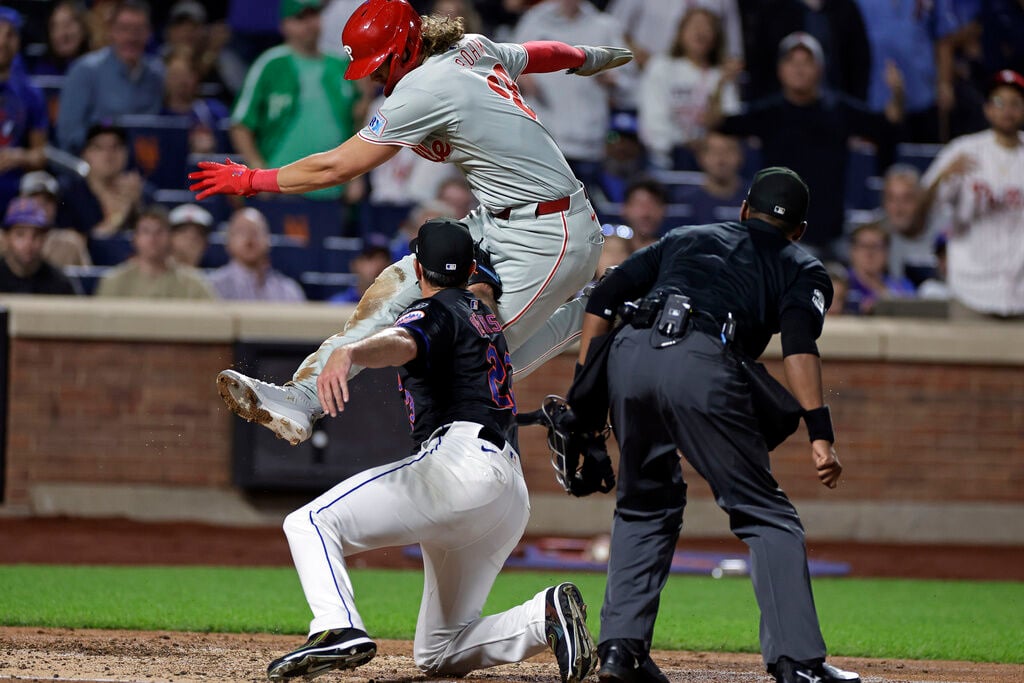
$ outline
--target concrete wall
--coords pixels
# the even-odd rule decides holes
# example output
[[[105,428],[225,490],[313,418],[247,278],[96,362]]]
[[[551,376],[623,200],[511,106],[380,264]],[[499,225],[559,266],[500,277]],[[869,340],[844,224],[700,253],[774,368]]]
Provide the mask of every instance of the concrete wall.
[[[252,507],[231,485],[231,415],[220,401],[212,382],[218,370],[231,365],[235,340],[308,341],[311,348],[340,327],[350,309],[323,305],[207,304],[2,297],[0,303],[10,309],[10,361],[4,502],[0,514],[121,514],[134,517],[199,519],[237,523],[273,523],[278,520]],[[1024,327],[1017,325],[965,325],[865,319],[829,319],[822,341],[827,401],[831,404],[838,438],[837,448],[846,470],[838,490],[827,490],[816,481],[803,428],[772,455],[776,477],[801,511],[810,537],[889,541],[1024,544]],[[522,448],[533,508],[531,532],[594,534],[608,529],[614,502],[610,495],[578,500],[564,495],[553,481],[542,430],[531,427],[522,434]],[[574,358],[564,354],[515,386],[521,408],[534,409],[548,393],[565,394]],[[699,477],[687,468],[690,501],[684,524],[689,535],[728,535],[728,526]],[[769,368],[782,377],[777,345],[767,352]]]

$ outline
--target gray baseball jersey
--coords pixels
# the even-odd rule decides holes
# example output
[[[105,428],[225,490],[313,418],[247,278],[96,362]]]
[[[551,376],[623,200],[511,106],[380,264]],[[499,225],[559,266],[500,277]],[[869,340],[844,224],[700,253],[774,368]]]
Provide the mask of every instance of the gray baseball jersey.
[[[430,57],[403,78],[358,135],[367,142],[407,146],[431,161],[453,163],[462,171],[482,206],[494,213],[515,206],[561,198],[572,194],[579,186],[562,153],[519,92],[515,81],[527,64],[528,56],[522,45],[494,42],[483,36],[469,33],[448,51]]]

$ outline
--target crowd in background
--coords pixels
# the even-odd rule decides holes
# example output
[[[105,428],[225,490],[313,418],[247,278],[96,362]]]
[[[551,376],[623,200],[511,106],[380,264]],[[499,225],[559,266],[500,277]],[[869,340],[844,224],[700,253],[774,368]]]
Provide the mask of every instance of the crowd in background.
[[[558,40],[572,44],[629,45],[635,62],[594,78],[570,79],[558,74],[523,75],[518,86],[586,186],[607,228],[603,270],[676,226],[736,219],[753,169],[770,165],[788,165],[807,179],[812,197],[805,247],[827,261],[839,292],[831,313],[868,314],[889,299],[956,299],[956,310],[1004,318],[1024,316],[1024,1],[1020,0],[477,0],[411,2],[421,12],[464,17],[467,30],[507,41]],[[359,0],[186,0],[153,6],[137,0],[62,0],[56,3],[8,2],[0,9],[0,211],[4,215],[0,291],[62,294],[95,290],[95,295],[298,301],[312,294],[298,264],[279,273],[270,263],[290,245],[289,227],[272,205],[220,199],[188,202],[185,159],[231,157],[254,167],[277,167],[342,142],[364,125],[382,97],[368,81],[347,82],[340,32]],[[457,170],[404,151],[362,179],[305,196],[320,221],[309,249],[321,248],[323,238],[352,238],[344,284],[312,297],[353,302],[391,260],[408,253],[408,237],[425,218],[468,214],[476,202]],[[184,121],[180,168],[167,179],[153,170],[171,154],[139,133],[139,115]],[[103,271],[97,284],[83,288],[82,274]],[[338,265],[319,263],[304,270],[328,270]]]

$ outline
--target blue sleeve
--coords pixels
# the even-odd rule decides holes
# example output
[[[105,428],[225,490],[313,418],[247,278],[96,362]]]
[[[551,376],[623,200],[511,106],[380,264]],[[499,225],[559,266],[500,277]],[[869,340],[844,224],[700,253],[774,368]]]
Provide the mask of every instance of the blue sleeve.
[[[454,336],[455,328],[451,312],[440,302],[429,299],[421,299],[405,310],[396,320],[394,326],[404,328],[411,333],[417,344],[418,350],[416,358],[405,366],[413,371],[417,368],[429,368],[438,356],[451,350],[451,340]]]
[[[92,107],[92,89],[90,83],[93,75],[88,67],[80,60],[73,64],[68,73],[61,91],[56,130],[58,144],[62,149],[77,154],[84,144],[90,120],[90,114]]]

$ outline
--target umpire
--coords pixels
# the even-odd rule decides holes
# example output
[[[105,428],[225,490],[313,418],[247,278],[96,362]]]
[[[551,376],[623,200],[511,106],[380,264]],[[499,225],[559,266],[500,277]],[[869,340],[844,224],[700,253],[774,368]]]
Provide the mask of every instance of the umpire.
[[[609,332],[622,303],[637,300],[631,322],[620,329],[608,348],[607,367],[611,420],[621,452],[606,594],[601,614],[599,679],[606,682],[668,681],[648,655],[661,594],[681,528],[686,495],[677,448],[711,487],[719,506],[729,515],[731,530],[750,547],[751,578],[761,612],[760,637],[763,660],[778,683],[860,681],[857,675],[825,664],[826,648],[819,627],[808,574],[804,532],[797,512],[771,474],[768,446],[776,442],[760,426],[750,369],[774,333],[781,331],[786,379],[799,405],[793,402],[793,430],[802,405],[818,479],[834,489],[842,470],[833,448],[834,439],[828,407],[823,405],[820,360],[816,344],[833,291],[824,265],[795,244],[805,233],[809,194],[805,182],[789,168],[771,167],[757,173],[741,209],[740,221],[679,228],[634,254],[597,286],[588,303],[581,343],[581,363],[593,339]]]

